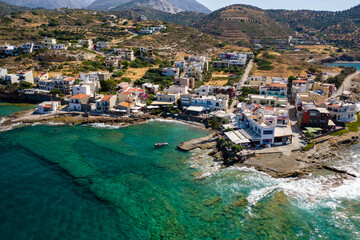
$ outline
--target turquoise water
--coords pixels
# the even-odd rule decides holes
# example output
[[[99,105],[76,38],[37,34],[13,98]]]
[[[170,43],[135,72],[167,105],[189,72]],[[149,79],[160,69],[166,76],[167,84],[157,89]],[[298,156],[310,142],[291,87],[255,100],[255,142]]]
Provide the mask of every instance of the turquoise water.
[[[337,67],[339,66],[350,67],[354,67],[358,70],[360,70],[360,63],[352,63],[348,62],[350,63],[329,63],[325,65],[329,66],[333,66]]]
[[[218,169],[202,180],[197,180],[194,176],[200,170],[204,171],[209,168],[208,158],[204,157],[204,165],[197,163],[198,168],[189,168],[195,164],[191,153],[180,152],[175,148],[179,142],[207,135],[208,133],[184,124],[154,121],[146,124],[117,129],[86,126],[27,126],[0,133],[0,239],[324,239],[358,239],[360,227],[360,180],[340,180],[335,175],[312,177],[300,180],[286,179],[275,179],[251,169],[239,168]],[[354,148],[344,161],[336,163],[360,176],[360,149]],[[161,141],[169,142],[169,147],[154,149],[153,144]]]
[[[10,115],[17,112],[26,110],[35,109],[36,107],[35,105],[31,104],[26,104],[22,103],[16,104],[12,103],[0,102],[0,117],[2,117]]]

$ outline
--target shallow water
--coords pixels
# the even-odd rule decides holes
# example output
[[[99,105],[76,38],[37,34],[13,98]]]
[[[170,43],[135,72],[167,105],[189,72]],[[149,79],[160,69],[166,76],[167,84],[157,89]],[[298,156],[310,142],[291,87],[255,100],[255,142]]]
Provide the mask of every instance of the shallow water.
[[[21,103],[16,104],[12,103],[2,102],[0,100],[0,120],[2,116],[3,117],[10,115],[17,112],[36,108],[35,105],[31,104]]]
[[[349,62],[350,63],[329,63],[325,65],[330,66],[338,67],[340,66],[349,67],[354,67],[358,70],[360,70],[360,63],[356,62],[357,63],[353,63]]]
[[[207,135],[205,131],[183,124],[153,121],[145,124],[116,129],[101,125],[87,126],[27,126],[0,133],[0,212],[0,239],[237,239],[358,239],[360,227],[360,184],[358,180],[350,179],[344,180],[332,174],[312,176],[302,180],[286,179],[275,179],[267,175],[248,168],[235,168],[221,169],[209,166],[210,160],[200,150],[195,157],[190,153],[179,152],[175,147],[179,142]],[[360,147],[354,146],[343,161],[334,164],[360,176]],[[154,149],[154,142],[168,141],[169,147]],[[206,179],[199,181],[192,175],[200,170]]]

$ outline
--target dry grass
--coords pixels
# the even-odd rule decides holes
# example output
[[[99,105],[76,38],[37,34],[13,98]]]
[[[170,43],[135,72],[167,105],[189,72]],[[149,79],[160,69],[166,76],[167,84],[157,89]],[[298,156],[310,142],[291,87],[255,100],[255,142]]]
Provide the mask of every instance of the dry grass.
[[[316,65],[300,60],[295,57],[275,52],[269,52],[270,55],[276,56],[276,59],[268,59],[264,57],[262,53],[258,55],[258,58],[273,62],[272,64],[275,68],[271,70],[267,71],[257,69],[258,65],[255,63],[250,75],[259,76],[263,76],[263,75],[275,77],[282,77],[287,78],[290,76],[307,76],[307,70],[310,66],[314,66],[319,69],[323,71],[340,72],[338,68],[323,66],[325,65]]]
[[[227,80],[210,80],[210,81],[205,83],[206,86],[223,86],[229,81]]]
[[[296,48],[301,49],[306,49],[310,51],[312,53],[316,53],[321,54],[325,53],[329,55],[332,53],[336,53],[336,51],[338,48],[328,45],[297,45]],[[346,50],[343,51],[346,52]]]
[[[132,83],[137,80],[143,77],[145,73],[150,69],[148,68],[130,68],[132,67],[128,68],[124,75],[122,77],[130,78]]]

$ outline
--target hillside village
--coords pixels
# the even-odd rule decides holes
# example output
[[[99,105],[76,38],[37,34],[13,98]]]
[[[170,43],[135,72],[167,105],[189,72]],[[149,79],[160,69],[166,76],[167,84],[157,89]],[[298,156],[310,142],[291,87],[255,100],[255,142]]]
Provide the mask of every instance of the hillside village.
[[[45,37],[42,41],[25,43],[20,45],[6,44],[0,47],[1,54],[5,57],[17,56],[42,51],[65,52],[69,49],[88,49],[104,56],[103,68],[107,71],[88,71],[72,76],[50,72],[35,72],[31,69],[10,73],[5,67],[0,70],[3,93],[8,89],[16,88],[11,94],[30,101],[42,101],[31,117],[36,119],[45,115],[72,114],[135,118],[148,114],[201,123],[218,131],[224,148],[236,153],[249,154],[245,149],[260,153],[268,151],[285,151],[280,146],[285,146],[287,151],[301,149],[312,140],[344,129],[346,124],[357,120],[358,105],[351,101],[351,93],[346,89],[341,90],[342,81],[350,75],[356,73],[356,69],[344,69],[337,77],[335,72],[329,73],[310,67],[306,75],[298,75],[287,77],[267,75],[258,76],[250,74],[255,69],[270,70],[271,63],[263,59],[272,59],[277,58],[261,46],[255,46],[256,51],[240,52],[221,52],[213,57],[178,53],[174,59],[157,59],[154,48],[146,46],[136,49],[115,47],[111,42],[103,41],[95,42],[91,39],[78,39],[76,44],[58,42],[56,38]],[[147,35],[156,34],[167,28],[164,24],[142,29],[137,34]],[[144,74],[136,79],[124,77],[129,68],[136,69],[145,69]],[[218,79],[225,79],[224,84],[218,84]],[[117,18],[111,15],[107,18]],[[341,80],[335,81],[341,76]]]

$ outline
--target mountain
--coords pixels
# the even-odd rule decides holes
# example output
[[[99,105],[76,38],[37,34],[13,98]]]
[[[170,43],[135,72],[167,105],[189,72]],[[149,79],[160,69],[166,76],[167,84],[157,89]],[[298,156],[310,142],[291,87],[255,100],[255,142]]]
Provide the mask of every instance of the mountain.
[[[226,39],[243,39],[247,40],[259,38],[278,38],[285,37],[294,32],[286,25],[270,17],[267,12],[259,8],[246,5],[233,5],[218,10],[209,14],[192,26],[202,31]]]
[[[211,11],[203,5],[195,0],[95,0],[88,8],[90,9],[109,10],[115,9],[120,10],[135,8],[150,8],[160,10],[164,9],[168,12],[172,13],[182,11],[189,11],[206,13],[210,13]]]
[[[23,7],[22,7],[11,5],[3,1],[0,1],[0,17],[7,15],[8,15],[14,12],[27,10],[27,8]]]
[[[181,9],[176,7],[167,1],[165,0],[134,0],[130,2],[120,6],[114,9],[125,9],[142,8],[146,8],[158,10],[174,14],[178,13],[184,10]]]
[[[298,11],[280,10],[269,10],[268,12],[270,16],[278,21],[288,25],[293,29],[301,33],[312,34],[320,37],[325,36],[325,39],[341,45],[350,47],[355,45],[360,46],[360,5],[359,5],[350,9],[336,12],[326,11],[296,10]]]
[[[34,8],[40,7],[43,8],[51,9],[67,7],[72,8],[83,8],[89,5],[91,1],[92,0],[3,0],[6,2],[10,4],[18,6],[22,6]]]
[[[190,26],[204,18],[206,15],[205,13],[185,11],[180,12],[176,14],[172,14],[170,13],[157,10],[148,8],[135,8],[135,9],[111,11],[109,13],[117,16],[123,18],[128,18],[137,19],[139,16],[144,15],[149,19],[147,20],[156,21],[161,21],[170,22],[189,27]]]
[[[127,3],[131,2],[131,0],[95,0],[91,5],[87,7],[88,9],[103,10],[110,10],[115,8],[121,5],[123,5]]]
[[[200,3],[195,0],[166,0],[174,6],[183,10],[188,11],[204,13],[209,13],[212,11]]]

